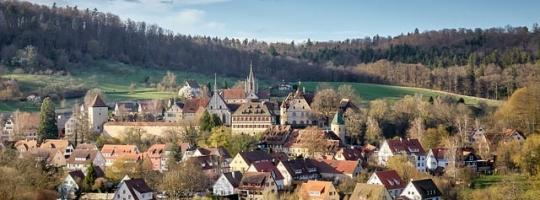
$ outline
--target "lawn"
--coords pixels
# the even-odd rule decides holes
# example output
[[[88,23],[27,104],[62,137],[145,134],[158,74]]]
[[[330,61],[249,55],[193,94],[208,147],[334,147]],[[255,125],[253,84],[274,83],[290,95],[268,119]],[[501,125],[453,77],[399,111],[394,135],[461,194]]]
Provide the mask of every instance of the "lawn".
[[[106,100],[110,102],[125,100],[148,99],[167,99],[175,96],[177,92],[163,92],[156,89],[155,84],[161,81],[162,77],[166,74],[166,70],[143,68],[143,67],[104,61],[98,61],[90,66],[83,67],[67,76],[47,75],[15,74],[4,74],[3,78],[12,78],[18,81],[23,92],[54,91],[69,87],[98,88],[104,92]],[[458,98],[463,97],[468,104],[475,104],[482,100],[491,103],[498,103],[496,101],[477,98],[454,94],[450,94],[439,91],[426,89],[383,85],[362,83],[343,83],[333,82],[329,85],[336,87],[342,84],[351,84],[360,96],[364,103],[376,99],[386,99],[392,102],[397,100],[406,95],[422,94],[425,98],[429,98],[429,96],[450,95]],[[176,76],[177,82],[180,86],[185,80],[192,79],[197,81],[201,84],[213,83],[214,77],[197,73],[186,72],[179,70],[172,71]],[[39,107],[26,102],[12,101],[0,102],[0,112],[10,112],[18,109],[26,111],[37,111]],[[218,77],[218,87],[222,87],[225,81],[229,87],[235,84],[239,79],[232,78]],[[303,83],[308,91],[314,91],[321,82],[307,82]],[[63,104],[66,109],[78,100],[70,100]],[[132,83],[136,85],[135,90],[131,93],[129,88]],[[260,81],[260,88],[269,84],[265,81]]]

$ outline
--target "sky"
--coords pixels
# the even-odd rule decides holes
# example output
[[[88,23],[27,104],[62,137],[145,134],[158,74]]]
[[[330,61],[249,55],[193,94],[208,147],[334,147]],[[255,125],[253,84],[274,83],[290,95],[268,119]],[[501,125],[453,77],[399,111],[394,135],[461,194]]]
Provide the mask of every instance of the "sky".
[[[255,39],[271,42],[303,42],[309,38],[316,41],[343,40],[347,38],[363,38],[377,35],[384,36],[394,36],[404,33],[413,32],[416,27],[421,31],[449,28],[484,28],[512,26],[531,26],[535,23],[540,23],[540,1],[534,0],[414,0],[28,0],[32,2],[51,6],[54,2],[59,6],[76,6],[80,9],[89,8],[118,15],[123,19],[129,19],[155,24],[180,34],[201,35],[224,38]]]

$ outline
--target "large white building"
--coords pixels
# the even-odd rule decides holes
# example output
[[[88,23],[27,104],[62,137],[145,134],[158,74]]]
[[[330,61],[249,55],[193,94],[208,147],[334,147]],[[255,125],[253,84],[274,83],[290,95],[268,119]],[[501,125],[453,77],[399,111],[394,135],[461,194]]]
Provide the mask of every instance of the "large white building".
[[[290,125],[294,127],[315,125],[317,124],[316,119],[312,111],[308,101],[308,100],[312,98],[306,98],[304,92],[299,89],[297,91],[288,95],[282,103],[280,107],[280,125]]]
[[[381,146],[378,155],[378,163],[381,165],[386,166],[389,159],[394,156],[403,155],[407,157],[411,163],[415,166],[417,170],[422,172],[426,171],[426,154],[423,148],[420,143],[417,139],[404,139],[400,138],[400,139],[385,140]]]

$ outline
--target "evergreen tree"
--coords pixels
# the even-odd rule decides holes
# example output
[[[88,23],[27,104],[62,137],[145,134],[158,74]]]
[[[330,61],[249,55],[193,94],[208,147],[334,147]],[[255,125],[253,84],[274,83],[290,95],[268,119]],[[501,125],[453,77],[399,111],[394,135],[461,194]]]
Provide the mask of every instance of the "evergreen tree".
[[[44,140],[45,139],[54,139],[58,138],[58,129],[56,123],[56,115],[54,105],[52,101],[48,96],[47,98],[45,98],[41,106],[40,121],[39,127],[38,130],[38,137],[40,142]]]
[[[200,130],[205,131],[211,131],[212,128],[216,126],[213,118],[212,115],[209,114],[208,111],[205,110],[202,116],[201,117],[199,122]]]
[[[91,191],[95,181],[95,168],[92,163],[87,167],[86,172],[86,174],[83,181],[83,187],[85,191]]]

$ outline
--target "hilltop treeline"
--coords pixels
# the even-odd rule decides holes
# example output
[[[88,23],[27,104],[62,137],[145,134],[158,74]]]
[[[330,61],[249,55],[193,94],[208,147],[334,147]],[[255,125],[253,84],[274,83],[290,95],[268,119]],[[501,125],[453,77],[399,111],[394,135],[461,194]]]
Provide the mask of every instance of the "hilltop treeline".
[[[17,1],[1,1],[0,9],[0,58],[3,65],[31,72],[50,70],[71,72],[86,66],[94,60],[109,60],[148,67],[166,69],[177,69],[208,74],[218,73],[219,75],[236,77],[245,76],[251,61],[259,78],[274,80],[347,81],[369,82],[431,88],[452,92],[490,98],[505,98],[526,82],[530,70],[540,58],[540,28],[535,24],[531,31],[526,27],[514,27],[483,29],[446,29],[437,31],[413,32],[393,37],[374,36],[362,39],[350,39],[342,41],[316,42],[309,40],[304,43],[268,43],[255,40],[205,37],[177,34],[152,24],[121,19],[115,15],[87,9],[81,10],[76,7],[43,6]]]

